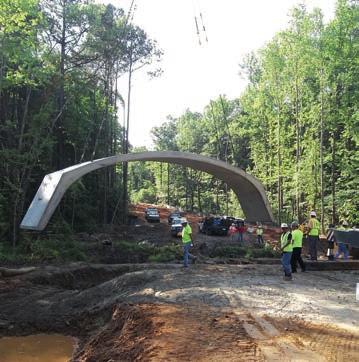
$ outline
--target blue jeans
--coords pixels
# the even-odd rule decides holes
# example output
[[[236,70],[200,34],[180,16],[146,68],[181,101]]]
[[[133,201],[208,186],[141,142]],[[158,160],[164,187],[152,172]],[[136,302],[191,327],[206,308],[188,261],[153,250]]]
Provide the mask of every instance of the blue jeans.
[[[342,243],[338,243],[338,250],[335,256],[335,258],[338,258],[341,253],[343,253],[344,257],[345,261],[346,259],[347,261],[349,254],[346,244]]]
[[[291,276],[291,260],[292,252],[283,252],[282,254],[282,258],[281,260],[283,268],[286,277],[287,276]]]
[[[185,267],[188,267],[188,262],[189,258],[191,259],[195,259],[195,257],[193,255],[189,253],[190,247],[191,249],[191,242],[185,244],[183,244],[184,258],[183,263]]]

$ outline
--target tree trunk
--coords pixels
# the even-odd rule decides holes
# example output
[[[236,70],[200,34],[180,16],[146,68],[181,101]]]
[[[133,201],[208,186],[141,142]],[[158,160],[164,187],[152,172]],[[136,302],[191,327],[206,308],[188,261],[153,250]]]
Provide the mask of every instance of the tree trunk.
[[[170,165],[171,164],[167,163],[167,204],[170,205]]]
[[[202,212],[201,196],[200,181],[200,179],[197,184],[197,191],[198,207],[199,211]]]
[[[281,138],[280,125],[280,117],[278,114],[277,129],[277,141],[278,145],[277,152],[277,173],[278,177],[277,181],[278,205],[278,224],[282,223],[281,222],[282,199],[282,187],[281,166],[282,162],[281,157],[281,143],[280,136]]]
[[[298,220],[300,219],[300,186],[299,182],[300,176],[300,131],[299,110],[299,93],[298,80],[296,77],[295,90],[295,103],[296,125],[296,203],[295,201],[296,208],[295,212]]]
[[[185,207],[186,211],[189,210],[188,202],[189,186],[189,180],[187,168],[183,166],[183,174],[184,172],[186,182],[185,187]]]
[[[55,159],[55,163],[57,170],[62,169],[64,164],[62,156],[64,155],[64,146],[63,123],[63,114],[65,102],[65,85],[64,87],[65,79],[65,67],[66,47],[67,43],[66,38],[66,12],[67,0],[65,0],[63,4],[62,15],[62,30],[60,44],[60,83],[58,103],[58,109],[59,115],[56,122],[57,122],[55,130],[56,139],[57,145]]]
[[[127,154],[129,149],[129,128],[130,112],[131,92],[132,70],[132,48],[130,51],[129,78],[128,79],[128,91],[127,108],[127,112],[126,129],[124,133],[125,137],[124,148],[124,154]],[[128,204],[128,163],[124,161],[123,166],[123,203],[122,207],[123,213],[123,222],[125,223],[127,222]]]
[[[332,195],[332,222],[334,225],[337,221],[336,210],[336,174],[335,176],[336,170],[336,144],[335,133],[333,130],[332,135],[332,168],[331,172],[332,176],[332,183],[331,187]]]
[[[324,125],[324,121],[323,88],[323,71],[321,68],[321,80],[320,101],[320,189],[321,187],[320,196],[320,210],[321,216],[320,215],[321,228],[322,233],[324,230],[324,179],[323,158],[323,141]]]

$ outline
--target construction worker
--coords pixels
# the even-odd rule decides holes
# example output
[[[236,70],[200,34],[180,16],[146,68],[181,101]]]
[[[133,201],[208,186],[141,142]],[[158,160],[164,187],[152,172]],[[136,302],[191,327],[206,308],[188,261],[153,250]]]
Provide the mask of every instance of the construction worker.
[[[305,265],[303,260],[301,256],[302,246],[303,237],[303,233],[299,228],[298,222],[294,221],[293,221],[291,225],[292,233],[291,231],[292,237],[292,242],[293,250],[291,258],[291,263],[292,273],[296,273],[297,271],[297,262],[300,265],[302,272],[305,272]]]
[[[310,219],[308,223],[308,234],[309,248],[310,260],[316,261],[317,259],[317,245],[319,241],[320,222],[316,219],[316,212],[311,210],[310,215]]]
[[[257,222],[257,230],[256,228],[257,242],[259,244],[264,244],[263,235],[263,228],[261,224],[262,223]]]
[[[182,239],[184,255],[183,265],[186,269],[188,266],[188,258],[192,259],[193,263],[196,261],[197,257],[196,257],[189,252],[190,248],[194,246],[193,244],[192,231],[192,230],[186,219],[182,219],[181,221],[182,227]]]
[[[334,244],[335,240],[334,231],[335,225],[333,224],[329,224],[329,225],[326,238],[328,243],[327,256],[329,261],[334,261]]]
[[[336,254],[335,255],[335,259],[337,259],[343,252],[344,260],[348,260],[349,254],[346,244],[342,242],[338,242],[337,245],[338,245],[338,249]],[[343,222],[342,220],[341,226],[336,230],[340,230],[345,231],[349,229],[349,225],[348,222],[344,220]]]
[[[282,258],[281,260],[284,272],[284,280],[288,280],[286,281],[292,280],[291,265],[291,258],[293,249],[292,242],[292,235],[289,230],[288,226],[285,222],[281,224],[282,233],[280,239],[280,243],[282,254]]]
[[[236,239],[236,235],[238,232],[238,231],[237,227],[235,223],[232,223],[230,227],[229,228],[228,233],[230,237],[231,241],[235,241]]]

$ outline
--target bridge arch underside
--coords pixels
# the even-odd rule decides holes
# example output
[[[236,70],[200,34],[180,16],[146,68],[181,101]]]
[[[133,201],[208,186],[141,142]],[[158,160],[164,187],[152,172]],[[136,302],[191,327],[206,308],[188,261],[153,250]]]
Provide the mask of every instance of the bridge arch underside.
[[[52,173],[45,176],[21,224],[21,228],[35,230],[43,230],[47,224],[67,189],[76,181],[89,172],[121,162],[142,161],[150,161],[165,162],[184,166],[211,174],[226,183],[236,194],[242,209],[248,221],[253,222],[259,221],[266,223],[270,223],[274,222],[272,212],[262,184],[258,180],[241,169],[227,164],[227,163],[204,156],[195,154],[171,151],[159,152],[149,152],[118,155],[79,164]]]

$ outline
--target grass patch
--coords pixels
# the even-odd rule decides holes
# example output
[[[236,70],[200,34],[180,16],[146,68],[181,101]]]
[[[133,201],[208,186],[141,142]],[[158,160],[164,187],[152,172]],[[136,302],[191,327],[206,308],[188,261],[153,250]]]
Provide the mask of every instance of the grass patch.
[[[70,238],[66,237],[65,239],[37,239],[33,240],[23,239],[13,251],[12,247],[6,244],[0,244],[0,262],[7,263],[38,263],[57,262],[80,261],[86,261],[87,257],[86,252],[81,244]]]
[[[235,258],[239,258],[243,257],[248,258],[273,258],[281,256],[278,252],[274,251],[271,247],[259,248],[236,246],[226,245],[228,246],[218,246],[213,249],[209,254],[210,258],[218,257]]]
[[[247,252],[247,248],[239,246],[223,245],[225,246],[218,246],[214,248],[214,249],[210,251],[209,255],[211,258],[218,257],[223,257],[236,258],[243,257],[245,256]]]
[[[54,238],[32,239],[28,238],[21,241],[14,251],[9,243],[0,243],[0,263],[13,265],[26,264],[58,263],[82,261],[92,262],[117,263],[136,263],[159,262],[168,262],[182,259],[182,248],[178,245],[157,246],[150,244],[142,244],[134,242],[122,241],[117,241],[113,242],[113,246],[108,247],[104,247],[99,243],[90,243],[77,241],[65,235]]]
[[[182,259],[182,250],[180,246],[165,246],[161,247],[155,248],[154,252],[156,252],[154,254],[150,255],[148,261],[151,262],[166,262],[178,260]]]
[[[116,241],[114,244],[115,249],[113,254],[116,254],[116,258],[119,262],[132,263],[157,262],[167,262],[176,260],[181,259],[182,255],[180,246],[176,245],[164,246],[156,246],[149,244],[140,244],[132,242],[122,241]]]

